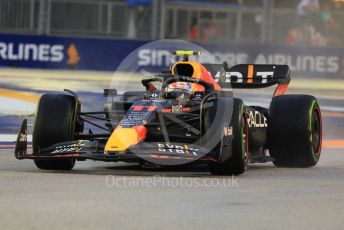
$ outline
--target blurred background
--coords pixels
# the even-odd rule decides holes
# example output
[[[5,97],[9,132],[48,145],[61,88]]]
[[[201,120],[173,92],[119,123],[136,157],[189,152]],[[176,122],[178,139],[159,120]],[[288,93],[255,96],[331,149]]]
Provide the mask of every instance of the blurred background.
[[[296,75],[306,76],[308,75],[321,77],[325,74],[340,78],[343,74],[343,53],[339,48],[344,47],[344,0],[293,0],[289,1],[275,0],[109,0],[0,0],[0,66],[9,67],[114,71],[128,53],[148,42],[161,39],[179,39],[198,43],[219,57],[219,61],[226,61],[231,65],[245,62],[260,63],[288,64]],[[146,55],[148,66],[156,66],[153,52]]]
[[[123,58],[133,50],[150,41],[162,39],[180,39],[198,43],[218,55],[221,61],[226,61],[231,65],[244,62],[288,64],[297,75],[319,75],[328,74],[339,78],[343,73],[343,60],[340,48],[344,47],[344,0],[293,0],[289,1],[275,0],[110,0],[0,0],[0,31],[1,35],[0,52],[0,66],[59,69],[79,69],[109,71],[115,69]],[[149,64],[155,63],[151,60]]]
[[[123,82],[128,82],[125,73],[112,75],[123,59],[134,50],[152,41],[163,39],[179,39],[193,42],[210,51],[218,58],[218,62],[226,61],[231,66],[241,63],[286,64],[290,66],[292,77],[290,92],[313,94],[324,99],[322,103],[325,113],[340,113],[339,117],[343,116],[344,110],[342,101],[344,85],[344,0],[206,0],[0,0],[0,140],[5,138],[1,134],[16,133],[22,117],[30,117],[31,121],[40,95],[45,92],[58,91],[68,88],[77,92],[83,100],[83,110],[101,110],[103,105],[102,90],[108,87],[113,77],[119,81],[118,88],[123,89]],[[170,50],[152,48],[140,50],[135,58],[138,64],[150,71],[155,71],[168,66],[167,61]],[[269,99],[264,91],[260,100],[252,91],[247,101],[269,105]],[[141,87],[138,79],[138,84],[130,82],[129,86],[135,90]],[[330,135],[338,135],[338,123],[332,123],[336,131]]]
[[[75,36],[124,39],[137,39],[152,40],[170,38],[185,39],[195,41],[217,43],[264,44],[318,46],[343,47],[344,34],[343,26],[344,20],[344,0],[292,0],[288,1],[276,0],[171,0],[0,0],[0,30],[4,33],[14,33],[44,35]]]

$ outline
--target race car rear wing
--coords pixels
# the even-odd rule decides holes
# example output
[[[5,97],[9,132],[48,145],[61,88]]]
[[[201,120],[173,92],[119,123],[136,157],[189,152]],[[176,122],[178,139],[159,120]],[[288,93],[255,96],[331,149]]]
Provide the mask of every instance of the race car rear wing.
[[[271,86],[276,84],[278,85],[275,91],[274,96],[284,95],[289,85],[290,79],[290,71],[288,65],[271,65],[249,64],[242,64],[234,66],[229,69],[225,62],[223,65],[219,64],[203,64],[212,75],[222,88],[262,88]]]

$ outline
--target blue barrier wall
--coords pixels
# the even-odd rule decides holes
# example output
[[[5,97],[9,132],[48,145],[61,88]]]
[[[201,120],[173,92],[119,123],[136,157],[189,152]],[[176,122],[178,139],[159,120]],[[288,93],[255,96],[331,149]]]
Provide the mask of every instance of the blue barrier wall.
[[[85,70],[100,70],[113,71],[121,61],[127,54],[145,43],[144,41],[113,40],[103,39],[84,39],[68,37],[36,36],[16,35],[8,35],[0,34],[0,66],[9,66],[29,68],[65,69],[75,68]]]
[[[91,70],[114,71],[122,60],[131,52],[149,41],[126,40],[94,39],[68,37],[36,36],[18,35],[0,34],[0,66],[7,67],[37,68],[58,69],[70,69]],[[230,66],[239,63],[261,63],[288,64],[294,74],[308,76],[331,77],[342,77],[344,74],[344,49],[330,48],[319,48],[309,47],[307,48],[295,47],[260,45],[200,45],[215,54],[222,61],[226,60]],[[140,63],[148,68],[155,69],[161,68],[161,62],[155,60],[157,50],[146,50],[139,51],[137,59]]]

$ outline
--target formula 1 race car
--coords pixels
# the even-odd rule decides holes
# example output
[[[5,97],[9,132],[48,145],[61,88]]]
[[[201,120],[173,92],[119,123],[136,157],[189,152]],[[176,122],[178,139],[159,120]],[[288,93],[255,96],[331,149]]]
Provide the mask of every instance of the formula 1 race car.
[[[189,61],[189,55],[201,55],[198,51],[176,51],[175,55],[183,56],[183,60],[177,62],[160,74],[142,79],[142,83],[147,89],[143,92],[126,92],[122,95],[118,95],[115,89],[105,89],[103,94],[114,99],[105,104],[104,111],[88,112],[81,112],[81,104],[76,94],[70,91],[59,94],[45,94],[41,96],[36,112],[33,133],[32,153],[27,153],[27,121],[24,120],[16,142],[15,155],[16,159],[33,159],[38,168],[50,170],[72,170],[76,160],[81,161],[88,159],[111,162],[119,161],[145,163],[149,162],[158,165],[189,164],[203,162],[207,164],[211,173],[218,175],[237,175],[245,172],[248,162],[257,163],[271,161],[278,167],[310,167],[316,165],[320,157],[322,137],[322,127],[321,112],[315,97],[307,95],[285,95],[290,79],[289,67],[285,65],[239,65],[229,68],[226,62],[222,64],[201,64],[195,61]],[[241,99],[233,97],[232,88],[258,88],[267,87],[277,85],[270,107],[246,106]],[[84,132],[84,122],[102,129],[105,133]],[[102,121],[102,125],[97,124],[94,120]]]

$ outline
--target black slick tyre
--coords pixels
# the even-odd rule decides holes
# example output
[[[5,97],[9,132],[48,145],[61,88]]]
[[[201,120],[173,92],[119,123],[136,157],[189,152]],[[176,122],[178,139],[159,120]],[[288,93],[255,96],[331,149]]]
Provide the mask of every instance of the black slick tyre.
[[[316,165],[320,158],[322,141],[322,123],[320,107],[315,97],[307,95],[285,95],[273,98],[270,108],[270,116],[268,129],[269,147],[270,156],[274,158],[273,164],[278,167],[311,167]]]
[[[247,121],[245,117],[245,107],[241,99],[233,98],[233,110],[231,119],[230,124],[232,131],[232,139],[231,148],[224,148],[223,151],[231,151],[231,153],[226,153],[232,156],[225,160],[218,163],[209,163],[208,166],[211,173],[215,175],[236,175],[243,174],[247,168],[248,158],[248,128]]]
[[[76,119],[76,109],[77,103],[75,102],[75,98],[69,95],[59,94],[45,94],[40,97],[37,109],[35,119],[33,133],[33,152],[38,155],[40,149],[53,145],[60,142],[70,141],[74,139]],[[49,160],[37,159],[33,161],[38,168],[48,170],[71,170],[75,164],[75,159],[55,159]]]

